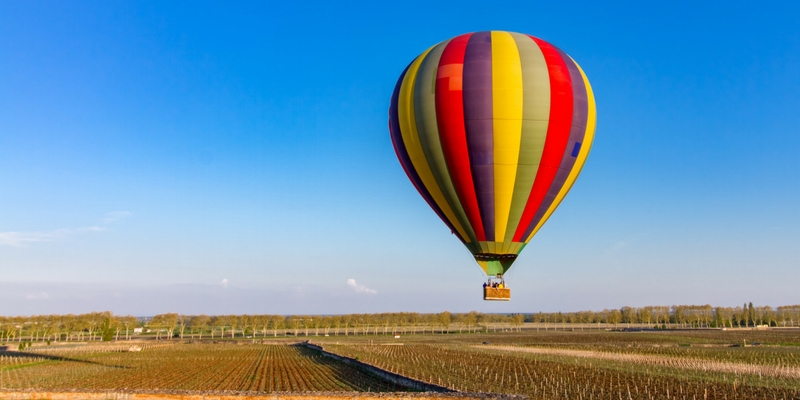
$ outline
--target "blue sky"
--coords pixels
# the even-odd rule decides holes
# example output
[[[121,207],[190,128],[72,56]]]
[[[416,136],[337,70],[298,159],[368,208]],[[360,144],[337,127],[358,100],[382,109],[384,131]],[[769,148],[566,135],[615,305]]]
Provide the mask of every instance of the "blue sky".
[[[409,2],[342,3],[338,2],[239,3],[86,1],[82,2],[1,2],[0,11],[0,314],[64,313],[103,310],[140,315],[171,311],[186,313],[335,313],[397,311],[444,311],[525,312],[611,308],[626,305],[709,303],[719,305],[797,303],[796,283],[800,281],[800,161],[800,22],[797,2],[701,4],[694,2],[634,2],[605,5],[589,2]],[[480,301],[482,274],[470,256],[412,188],[394,155],[387,129],[387,107],[395,81],[407,63],[430,45],[462,33],[492,29],[529,33],[558,45],[582,66],[593,85],[599,111],[595,146],[573,191],[523,253],[507,277],[515,300],[499,304]]]

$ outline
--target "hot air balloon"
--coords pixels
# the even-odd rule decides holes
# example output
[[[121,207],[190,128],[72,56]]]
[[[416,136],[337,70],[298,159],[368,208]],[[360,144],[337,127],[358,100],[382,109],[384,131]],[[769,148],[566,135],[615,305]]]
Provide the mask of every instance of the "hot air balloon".
[[[572,187],[588,156],[594,136],[596,117],[595,102],[589,82],[579,65],[560,49],[541,39],[524,34],[501,31],[486,31],[461,35],[435,45],[421,54],[408,65],[398,80],[391,99],[389,129],[396,154],[410,181],[433,210],[463,243],[489,278],[484,287],[484,300],[509,300],[511,295],[502,278],[526,245],[547,220]]]

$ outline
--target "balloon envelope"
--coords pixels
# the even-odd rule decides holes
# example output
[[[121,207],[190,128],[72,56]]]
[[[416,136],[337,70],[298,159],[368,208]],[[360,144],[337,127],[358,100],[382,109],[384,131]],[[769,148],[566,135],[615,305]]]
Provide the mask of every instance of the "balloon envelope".
[[[411,182],[431,207],[471,252],[482,269],[490,276],[505,273],[525,246],[553,212],[573,185],[585,162],[592,144],[595,126],[595,103],[589,82],[578,64],[558,48],[540,39],[523,34],[499,31],[488,31],[461,35],[433,46],[415,59],[400,76],[391,99],[389,126],[396,154]]]

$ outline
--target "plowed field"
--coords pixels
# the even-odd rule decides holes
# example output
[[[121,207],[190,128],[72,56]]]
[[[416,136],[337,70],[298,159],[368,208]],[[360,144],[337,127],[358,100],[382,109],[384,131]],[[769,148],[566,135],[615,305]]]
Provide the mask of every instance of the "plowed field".
[[[146,347],[140,352],[120,351],[119,347],[99,347],[41,351],[0,353],[0,388],[12,389],[154,390],[230,391],[291,392],[330,391],[404,391],[404,388],[376,378],[304,347],[289,345],[176,344],[156,347]]]
[[[800,347],[796,346],[797,332],[739,333],[728,336],[726,332],[616,333],[598,332],[525,332],[520,334],[468,335],[446,335],[415,338],[403,336],[402,340],[319,340],[325,350],[352,358],[420,380],[467,392],[490,392],[528,395],[531,399],[605,399],[610,400],[693,399],[800,399]],[[748,343],[765,340],[760,347],[729,347],[744,340]]]

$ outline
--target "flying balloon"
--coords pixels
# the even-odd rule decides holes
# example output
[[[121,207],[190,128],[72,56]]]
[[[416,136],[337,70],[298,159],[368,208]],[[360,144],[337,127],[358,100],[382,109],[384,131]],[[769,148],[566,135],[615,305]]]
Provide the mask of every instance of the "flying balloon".
[[[461,35],[433,46],[416,58],[403,72],[398,80],[391,99],[389,126],[395,152],[409,179],[428,204],[467,248],[487,275],[501,281],[490,280],[483,297],[488,300],[508,300],[511,296],[502,279],[521,251],[547,220],[569,191],[584,165],[592,144],[596,119],[595,102],[589,82],[579,65],[561,50],[546,41],[524,34],[500,31],[487,31]]]

